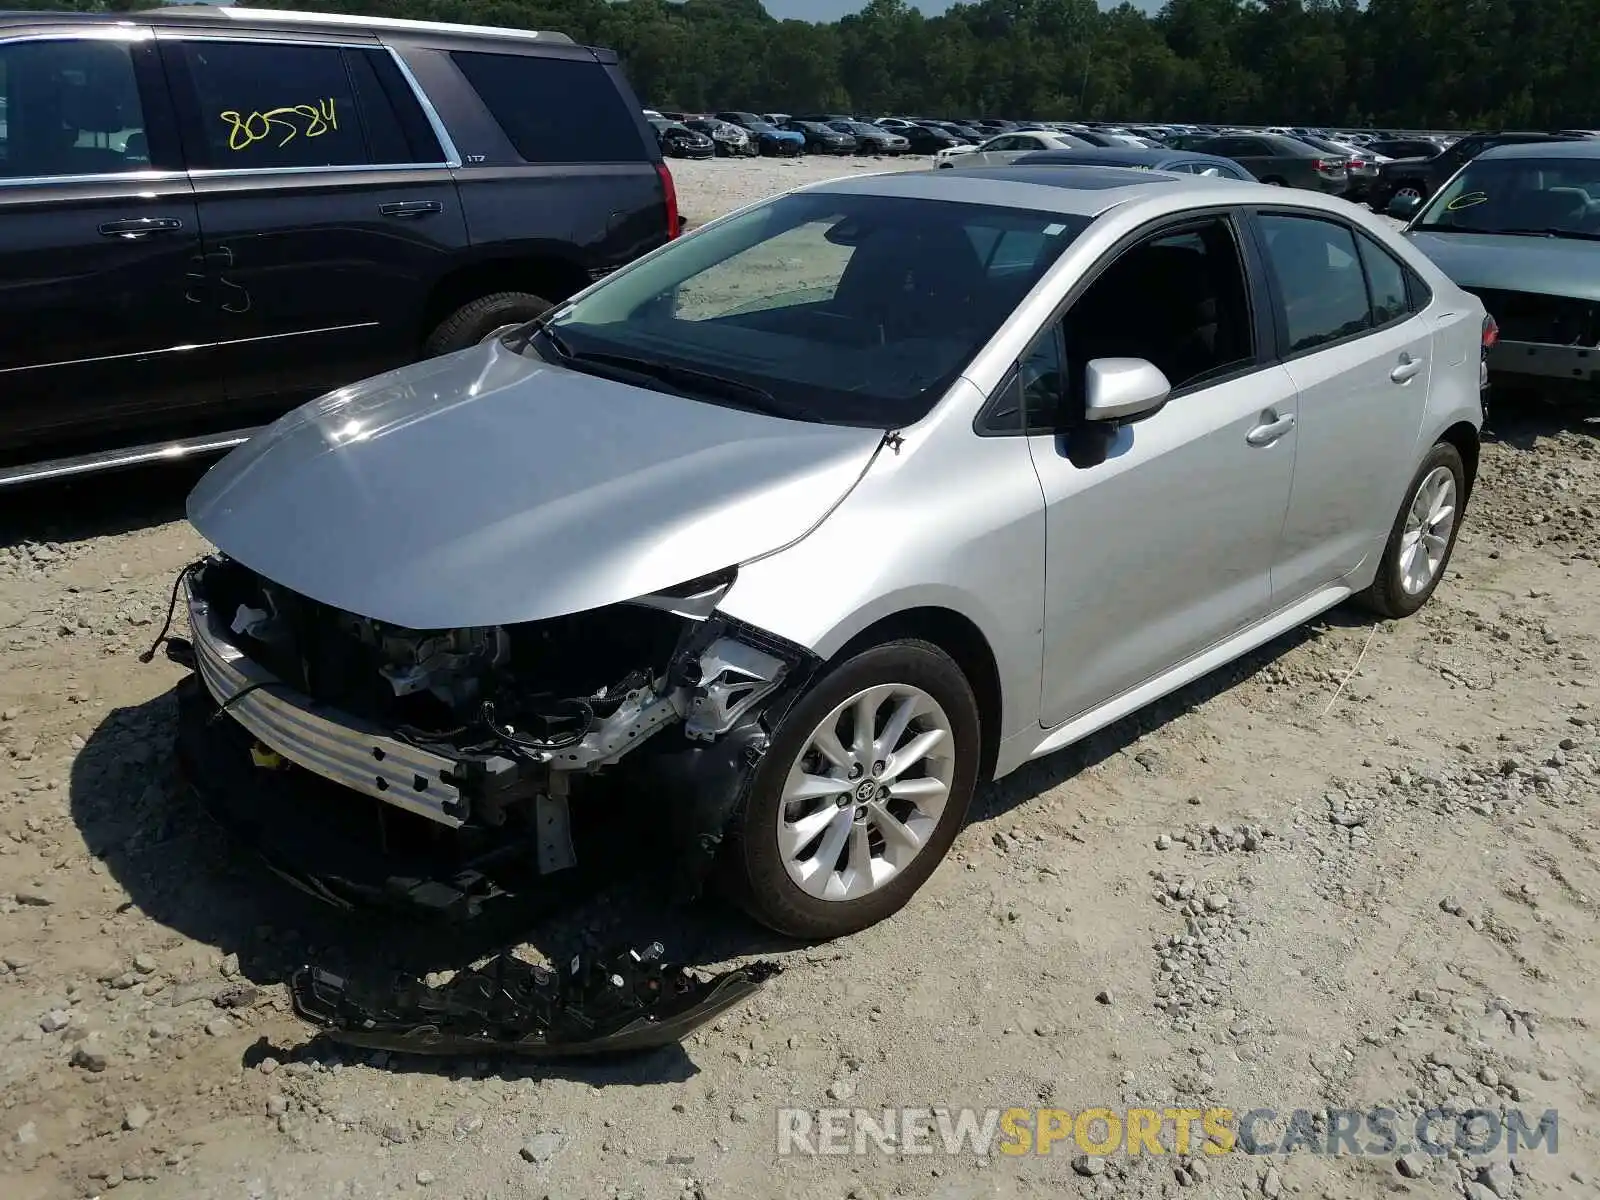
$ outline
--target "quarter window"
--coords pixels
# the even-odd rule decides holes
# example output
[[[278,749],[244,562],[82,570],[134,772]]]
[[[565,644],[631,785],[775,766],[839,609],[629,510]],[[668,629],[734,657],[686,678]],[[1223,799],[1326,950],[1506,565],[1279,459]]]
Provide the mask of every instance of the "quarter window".
[[[1370,329],[1372,320],[1365,279],[1352,232],[1343,225],[1319,219],[1266,214],[1260,218],[1267,245],[1267,255],[1279,287],[1287,321],[1289,353],[1302,353]]]
[[[0,165],[0,178],[38,178],[108,174],[150,169],[150,156],[130,45],[114,41],[65,40],[52,42],[23,42],[0,46]]]
[[[482,100],[520,157],[531,163],[635,162],[647,156],[636,122],[603,65],[595,61],[538,56],[456,52],[451,57]]]

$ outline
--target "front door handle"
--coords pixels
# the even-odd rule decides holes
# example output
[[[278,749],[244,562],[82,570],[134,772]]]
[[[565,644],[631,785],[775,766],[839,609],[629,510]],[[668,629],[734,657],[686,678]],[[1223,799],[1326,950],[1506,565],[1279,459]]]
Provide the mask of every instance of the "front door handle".
[[[437,201],[406,201],[380,204],[380,213],[385,216],[399,218],[412,218],[441,213],[443,209],[442,203]]]
[[[1276,417],[1269,413],[1272,418],[1252,428],[1247,434],[1247,441],[1250,446],[1261,447],[1271,445],[1293,429],[1296,417],[1292,414],[1287,414],[1281,417]]]
[[[1424,359],[1415,357],[1403,352],[1398,365],[1393,368],[1390,373],[1390,379],[1397,384],[1402,384],[1408,381],[1420,372],[1425,363]]]
[[[99,224],[98,231],[103,236],[133,239],[142,238],[154,233],[177,231],[183,227],[183,222],[176,218],[132,218],[110,221]]]

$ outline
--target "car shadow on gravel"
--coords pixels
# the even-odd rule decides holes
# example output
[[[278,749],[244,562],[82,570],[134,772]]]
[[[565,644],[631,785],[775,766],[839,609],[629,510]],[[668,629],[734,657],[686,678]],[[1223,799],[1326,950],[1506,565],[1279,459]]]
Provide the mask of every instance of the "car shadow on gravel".
[[[135,468],[72,480],[40,484],[0,494],[0,548],[27,542],[71,543],[99,537],[119,535],[182,519],[187,495],[209,465],[210,461]]]
[[[631,839],[631,848],[613,837],[587,859],[601,865],[560,891],[504,905],[470,922],[429,921],[413,913],[348,912],[317,901],[283,882],[209,818],[178,777],[173,747],[178,705],[175,691],[108,714],[75,757],[70,784],[71,811],[89,850],[143,915],[238,961],[237,981],[258,987],[283,982],[308,963],[350,978],[373,980],[463,967],[514,945],[532,946],[554,962],[578,953],[606,955],[660,941],[670,962],[713,969],[750,957],[783,955],[787,967],[824,966],[840,953],[825,946],[807,947],[762,928],[718,897],[669,903],[666,886],[646,861],[656,848],[650,838]],[[970,820],[993,820],[1130,746],[1147,733],[1227,690],[1324,628],[1361,625],[1365,617],[1341,608],[1056,754],[1046,757],[979,791]],[[510,1056],[495,1060],[493,1072],[509,1077],[552,1073],[593,1083],[637,1085],[683,1078],[695,1070],[680,1046],[612,1061],[535,1062]],[[464,1070],[461,1059],[380,1057],[389,1068],[455,1075]],[[255,1058],[321,1054],[321,1041],[316,1039],[293,1049],[257,1044]],[[627,824],[629,800],[624,797],[608,822]],[[649,821],[648,797],[639,797],[638,821]]]

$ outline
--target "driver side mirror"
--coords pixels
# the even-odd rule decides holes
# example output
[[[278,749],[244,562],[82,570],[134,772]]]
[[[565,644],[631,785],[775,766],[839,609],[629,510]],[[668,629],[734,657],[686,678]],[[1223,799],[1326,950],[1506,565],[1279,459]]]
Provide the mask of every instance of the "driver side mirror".
[[[1098,358],[1087,362],[1085,369],[1085,417],[1086,421],[1122,424],[1151,416],[1165,404],[1171,392],[1171,385],[1164,373],[1148,360],[1137,358]]]
[[[1413,194],[1397,194],[1391,198],[1385,208],[1385,214],[1393,219],[1408,220],[1415,215],[1421,205],[1421,197]]]

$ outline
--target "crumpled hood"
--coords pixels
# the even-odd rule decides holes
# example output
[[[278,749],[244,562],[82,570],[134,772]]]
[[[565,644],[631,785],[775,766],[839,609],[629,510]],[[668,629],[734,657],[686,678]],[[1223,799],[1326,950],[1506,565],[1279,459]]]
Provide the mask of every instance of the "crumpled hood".
[[[1600,301],[1600,243],[1533,236],[1418,232],[1407,235],[1416,247],[1462,287],[1516,291]]]
[[[217,463],[188,498],[188,519],[215,547],[273,582],[337,608],[417,630],[511,624],[596,608],[675,585],[780,548],[808,532],[858,481],[881,443],[881,431],[792,421],[718,406],[582,374],[516,354],[495,342],[343,387],[292,412]]]

